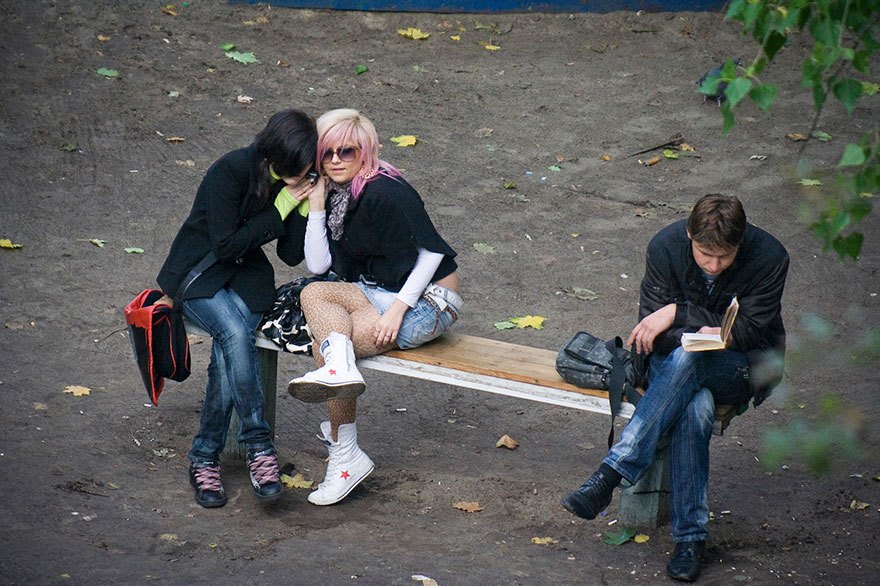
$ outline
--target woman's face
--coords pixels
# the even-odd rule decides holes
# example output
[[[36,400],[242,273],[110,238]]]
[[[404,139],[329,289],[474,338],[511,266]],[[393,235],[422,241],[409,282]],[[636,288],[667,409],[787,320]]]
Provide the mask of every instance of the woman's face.
[[[361,169],[362,165],[360,157],[360,148],[355,145],[349,144],[344,145],[337,145],[332,148],[327,149],[323,155],[321,161],[323,173],[333,181],[338,184],[345,184],[351,182]]]

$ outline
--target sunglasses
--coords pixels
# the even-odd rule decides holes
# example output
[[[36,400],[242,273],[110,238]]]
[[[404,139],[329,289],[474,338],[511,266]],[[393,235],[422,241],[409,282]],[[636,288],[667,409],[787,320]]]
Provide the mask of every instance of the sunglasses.
[[[322,163],[330,163],[335,155],[343,162],[349,162],[354,160],[359,147],[353,146],[355,147],[342,147],[335,149],[327,149],[324,153],[321,159]]]

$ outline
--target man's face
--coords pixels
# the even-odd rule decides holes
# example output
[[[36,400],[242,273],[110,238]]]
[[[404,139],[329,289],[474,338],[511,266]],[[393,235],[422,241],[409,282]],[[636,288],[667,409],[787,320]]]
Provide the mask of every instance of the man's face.
[[[733,264],[738,252],[739,246],[721,249],[706,247],[695,241],[691,240],[692,251],[695,261],[703,272],[712,277],[716,277]]]

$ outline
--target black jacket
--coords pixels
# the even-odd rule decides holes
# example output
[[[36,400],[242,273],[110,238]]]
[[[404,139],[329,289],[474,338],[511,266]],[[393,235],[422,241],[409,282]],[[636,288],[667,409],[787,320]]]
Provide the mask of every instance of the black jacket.
[[[732,332],[733,343],[731,349],[746,353],[750,366],[750,379],[756,407],[764,400],[781,380],[786,337],[781,312],[781,301],[790,259],[783,245],[774,237],[749,223],[733,264],[719,275],[711,293],[706,293],[704,277],[694,259],[686,228],[686,220],[680,220],[661,230],[648,244],[646,270],[641,287],[639,320],[670,303],[676,303],[676,314],[672,326],[654,341],[654,351],[666,354],[679,346],[682,333],[696,331],[704,326],[720,326],[725,311],[734,295],[741,305]]]
[[[226,154],[209,168],[199,187],[190,213],[174,240],[167,258],[157,278],[160,288],[172,297],[189,271],[213,249],[218,261],[187,290],[186,298],[210,297],[225,285],[235,291],[253,312],[265,312],[271,308],[275,295],[274,269],[260,246],[278,238],[277,254],[289,266],[297,265],[305,258],[303,248],[306,220],[295,209],[284,222],[273,204],[275,195],[286,184],[279,180],[272,186],[270,199],[262,210],[249,212],[249,207],[259,194],[258,169],[261,159],[252,145]]]
[[[456,253],[437,232],[426,211],[419,195],[401,176],[393,178],[381,175],[366,184],[358,199],[350,203],[344,219],[344,229],[341,241],[329,240],[333,271],[347,281],[357,281],[362,276],[391,291],[399,291],[415,265],[419,247],[445,255],[431,281],[439,280],[455,271],[458,266],[454,260]]]

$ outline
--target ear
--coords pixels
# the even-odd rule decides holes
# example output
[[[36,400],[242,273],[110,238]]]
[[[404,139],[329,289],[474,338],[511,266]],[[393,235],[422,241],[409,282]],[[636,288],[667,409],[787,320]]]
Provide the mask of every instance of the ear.
[[[692,240],[691,235],[689,231],[690,230],[686,228],[686,230],[687,236],[689,240]]]

